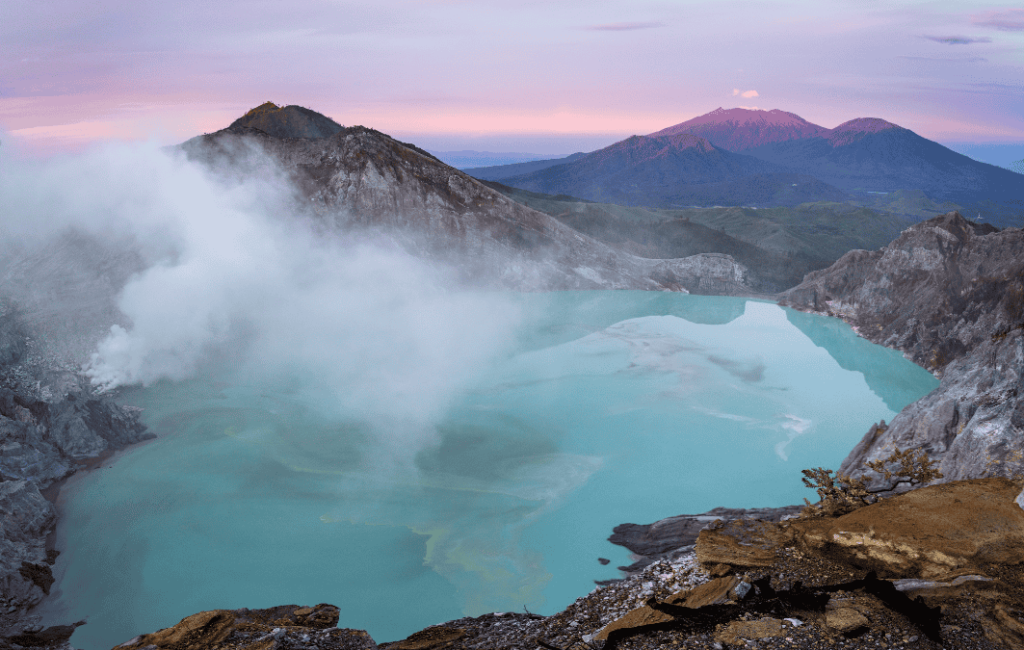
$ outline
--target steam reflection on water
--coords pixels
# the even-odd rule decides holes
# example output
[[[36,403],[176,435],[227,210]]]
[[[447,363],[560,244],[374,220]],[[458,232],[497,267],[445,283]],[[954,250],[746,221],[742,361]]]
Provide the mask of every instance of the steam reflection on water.
[[[430,442],[402,455],[402,421],[381,425],[322,405],[315,373],[281,380],[228,373],[126,392],[125,400],[144,407],[144,420],[161,438],[127,452],[110,468],[73,478],[62,495],[55,596],[43,609],[55,622],[90,617],[71,640],[77,648],[107,648],[205,609],[330,602],[342,608],[341,626],[367,629],[377,641],[395,640],[427,625],[469,614],[523,609],[551,614],[593,588],[593,580],[617,577],[616,566],[629,562],[625,551],[604,541],[615,525],[722,507],[786,506],[807,496],[799,480],[800,468],[837,465],[870,426],[935,387],[936,379],[891,351],[869,344],[840,323],[745,299],[636,292],[567,292],[516,296],[523,317],[514,347],[450,402],[442,415],[412,437]]]

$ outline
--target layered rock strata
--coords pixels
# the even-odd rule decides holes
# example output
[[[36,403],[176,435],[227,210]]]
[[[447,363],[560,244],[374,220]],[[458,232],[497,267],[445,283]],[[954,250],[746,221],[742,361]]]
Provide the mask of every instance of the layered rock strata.
[[[828,269],[809,274],[801,284],[781,295],[780,305],[841,317],[869,340],[898,350],[942,379],[938,389],[902,410],[888,425],[873,426],[842,464],[840,472],[867,475],[875,489],[894,486],[866,466],[868,462],[888,458],[895,449],[921,449],[938,462],[945,481],[994,476],[1016,476],[1024,473],[1024,253],[1024,230],[1014,229],[997,230],[991,226],[973,223],[954,212],[913,226],[885,248],[877,251],[850,251]]]

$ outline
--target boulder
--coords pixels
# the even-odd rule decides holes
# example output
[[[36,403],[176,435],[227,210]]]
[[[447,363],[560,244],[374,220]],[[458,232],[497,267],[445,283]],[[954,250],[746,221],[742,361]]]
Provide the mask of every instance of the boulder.
[[[629,573],[637,573],[648,565],[663,559],[671,560],[692,551],[701,531],[718,521],[726,523],[738,519],[755,519],[775,522],[799,514],[803,507],[795,505],[776,508],[741,509],[737,508],[716,508],[704,513],[679,515],[645,525],[627,523],[616,526],[607,541],[625,547],[637,557],[632,565],[619,568]]]
[[[365,631],[336,627],[341,611],[333,605],[321,604],[314,607],[304,607],[289,605],[265,609],[214,610],[197,613],[183,619],[173,627],[138,636],[117,646],[114,650],[204,650],[215,647],[225,650],[271,650],[277,648],[308,648],[312,650],[373,650],[378,646]]]
[[[1024,561],[1024,512],[1014,502],[1021,488],[1019,483],[1002,478],[988,478],[927,486],[859,509],[835,519],[791,522],[795,537],[804,548],[824,551],[841,556],[845,562],[860,568],[874,571],[882,578],[942,580],[979,571],[989,564],[1017,565]]]
[[[713,637],[716,642],[728,644],[742,645],[748,640],[756,640],[775,637],[785,636],[789,628],[783,620],[768,617],[749,621],[733,621],[716,631]]]

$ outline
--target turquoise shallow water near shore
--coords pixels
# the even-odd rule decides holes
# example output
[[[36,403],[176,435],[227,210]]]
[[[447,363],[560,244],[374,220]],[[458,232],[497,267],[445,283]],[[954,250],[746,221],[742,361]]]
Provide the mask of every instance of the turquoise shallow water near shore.
[[[204,609],[332,602],[342,609],[340,625],[367,629],[377,641],[394,640],[432,623],[492,611],[523,610],[552,614],[593,588],[593,580],[616,577],[629,554],[605,541],[615,525],[722,507],[784,506],[815,495],[800,483],[801,468],[837,466],[870,426],[938,386],[936,379],[895,352],[869,344],[843,323],[752,300],[638,292],[568,292],[517,296],[526,315],[513,351],[495,363],[439,417],[425,443],[410,449],[401,430],[375,431],[370,423],[316,408],[315,376],[270,383],[226,373],[129,391],[123,400],[144,407],[143,419],[161,437],[122,454],[108,467],[72,478],[62,492],[54,597],[41,609],[50,621],[89,620],[72,638],[72,644],[87,650],[105,649]]]

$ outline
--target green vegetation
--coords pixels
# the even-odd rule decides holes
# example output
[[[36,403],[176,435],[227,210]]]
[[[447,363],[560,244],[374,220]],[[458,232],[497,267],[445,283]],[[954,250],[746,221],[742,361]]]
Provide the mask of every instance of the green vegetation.
[[[863,204],[875,210],[891,213],[915,221],[926,220],[956,210],[964,212],[964,207],[949,201],[938,202],[931,199],[921,190],[898,190],[887,193],[872,195],[872,199]]]
[[[607,244],[638,256],[656,259],[668,259],[713,252],[730,255],[754,274],[754,286],[765,293],[775,293],[799,284],[807,272],[828,267],[850,249],[880,249],[897,237],[911,222],[895,215],[845,203],[831,202],[806,203],[791,207],[760,208],[744,207],[679,208],[661,209],[593,202],[565,195],[547,195],[509,187],[496,182],[483,182],[515,201],[553,217],[576,230]]]

